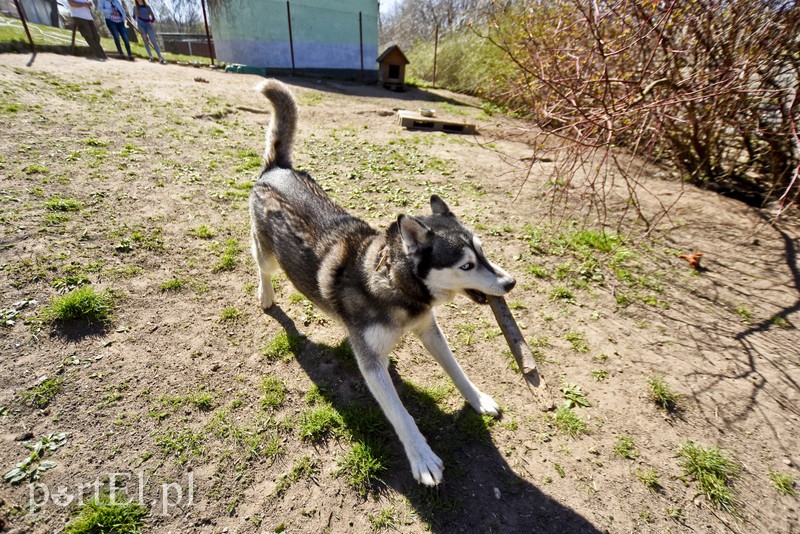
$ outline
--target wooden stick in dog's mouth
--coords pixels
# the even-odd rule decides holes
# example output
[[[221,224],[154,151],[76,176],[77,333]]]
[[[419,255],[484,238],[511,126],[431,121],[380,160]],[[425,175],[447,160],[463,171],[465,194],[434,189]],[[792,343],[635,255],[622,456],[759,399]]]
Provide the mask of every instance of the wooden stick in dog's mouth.
[[[539,373],[535,359],[503,297],[495,296],[488,296],[488,302],[502,332],[530,390],[537,399],[540,409],[546,411],[554,408],[553,400],[546,383]]]

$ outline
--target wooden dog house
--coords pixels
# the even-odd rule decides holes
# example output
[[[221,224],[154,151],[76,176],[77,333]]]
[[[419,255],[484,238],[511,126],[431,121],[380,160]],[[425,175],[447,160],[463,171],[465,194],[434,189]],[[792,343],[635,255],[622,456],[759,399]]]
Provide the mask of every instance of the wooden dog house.
[[[386,49],[377,59],[379,66],[378,81],[385,88],[397,91],[404,91],[405,66],[410,63],[401,50],[396,44]]]

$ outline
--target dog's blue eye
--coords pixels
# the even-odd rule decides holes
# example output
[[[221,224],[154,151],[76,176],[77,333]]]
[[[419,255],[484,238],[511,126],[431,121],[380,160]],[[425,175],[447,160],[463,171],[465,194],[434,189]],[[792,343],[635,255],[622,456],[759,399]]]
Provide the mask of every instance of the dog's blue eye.
[[[474,264],[472,262],[468,262],[460,267],[461,270],[468,271],[474,268]]]

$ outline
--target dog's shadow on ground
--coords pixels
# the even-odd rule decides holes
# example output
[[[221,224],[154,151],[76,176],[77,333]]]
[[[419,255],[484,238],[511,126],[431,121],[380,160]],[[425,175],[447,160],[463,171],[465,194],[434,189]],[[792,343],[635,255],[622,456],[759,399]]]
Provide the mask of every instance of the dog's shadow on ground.
[[[365,444],[373,450],[384,450],[391,463],[379,476],[381,480],[362,490],[380,492],[388,486],[407,498],[418,517],[435,533],[480,532],[594,533],[600,531],[585,518],[541,492],[535,485],[515,473],[492,442],[485,420],[467,405],[453,414],[439,409],[432,393],[405,382],[393,372],[393,380],[404,403],[433,448],[445,463],[445,483],[434,489],[419,485],[413,479],[401,444],[366,387],[351,353],[339,347],[333,347],[306,340],[292,344],[296,360],[318,388],[321,394],[342,416],[344,426],[355,442]],[[275,305],[265,313],[281,325],[291,340],[303,339],[294,322],[279,306]],[[534,474],[528,478],[544,479],[544,473]]]

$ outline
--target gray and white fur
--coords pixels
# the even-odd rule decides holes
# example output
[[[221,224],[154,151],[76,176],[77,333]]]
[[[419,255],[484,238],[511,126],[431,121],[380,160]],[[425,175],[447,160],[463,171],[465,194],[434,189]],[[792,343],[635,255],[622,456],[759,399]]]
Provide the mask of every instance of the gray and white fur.
[[[383,231],[377,231],[333,202],[307,173],[293,170],[291,153],[297,119],[297,106],[289,89],[281,82],[269,78],[256,87],[273,104],[274,111],[267,133],[263,172],[254,185],[250,198],[252,252],[260,274],[259,301],[265,311],[275,302],[270,276],[280,267],[295,287],[319,308],[345,325],[361,374],[405,448],[414,479],[430,487],[441,483],[444,467],[401,402],[388,372],[389,355],[406,332],[413,332],[451,378],[462,395],[478,413],[499,416],[499,406],[471,382],[454,357],[434,317],[433,307],[462,294],[479,303],[486,303],[488,295],[503,296],[516,285],[512,276],[485,258],[479,239],[464,227],[439,196],[430,197],[431,215],[413,217],[402,214]]]

